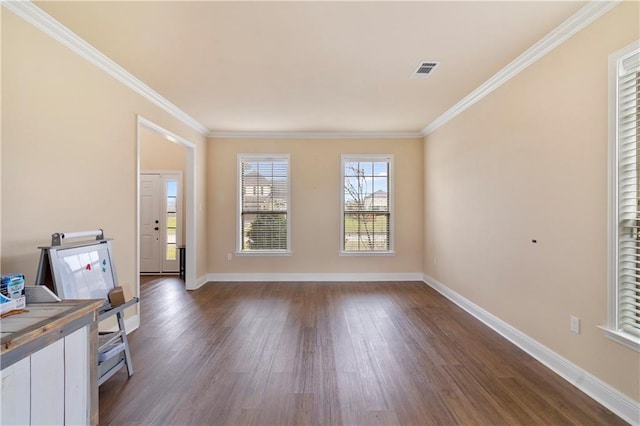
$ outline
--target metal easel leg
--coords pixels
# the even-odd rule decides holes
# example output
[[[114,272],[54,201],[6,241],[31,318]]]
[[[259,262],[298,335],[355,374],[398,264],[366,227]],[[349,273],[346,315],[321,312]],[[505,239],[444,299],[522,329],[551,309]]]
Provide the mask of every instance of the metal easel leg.
[[[133,372],[132,360],[131,357],[126,333],[125,328],[123,312],[116,313],[119,329],[123,331],[122,335],[122,339],[125,347],[124,351],[125,353],[125,362],[129,376],[132,376]]]

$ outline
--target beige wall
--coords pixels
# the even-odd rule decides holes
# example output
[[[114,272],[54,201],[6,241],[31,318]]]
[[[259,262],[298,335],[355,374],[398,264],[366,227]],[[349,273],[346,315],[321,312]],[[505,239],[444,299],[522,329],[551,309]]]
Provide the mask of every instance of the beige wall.
[[[186,154],[186,148],[181,145],[170,141],[162,135],[152,130],[142,126],[140,134],[140,167],[141,171],[180,171],[184,174],[185,170]]]
[[[622,4],[462,114],[425,139],[425,272],[460,294],[634,399],[639,400],[640,357],[638,353],[606,339],[598,326],[607,322],[607,60],[609,54],[639,38],[638,2]],[[578,335],[569,331],[570,314],[582,319],[582,333]]]
[[[401,140],[304,140],[290,139],[276,140],[210,139],[208,147],[209,227],[209,273],[383,273],[422,272],[422,224],[423,186],[422,143],[421,139]],[[291,177],[291,226],[293,255],[289,257],[237,256],[230,262],[226,255],[236,251],[237,157],[238,153],[290,153]],[[395,256],[339,256],[340,242],[340,166],[342,153],[385,153],[394,155],[395,175]]]
[[[141,172],[159,171],[165,172],[170,171],[178,171],[182,173],[181,201],[182,227],[182,240],[177,242],[180,244],[185,241],[186,235],[186,222],[185,218],[186,206],[185,188],[186,152],[186,148],[180,144],[169,141],[166,137],[142,125],[139,133],[140,149],[140,168]]]
[[[136,281],[136,221],[137,113],[196,144],[197,189],[199,197],[197,233],[204,235],[206,227],[204,211],[205,177],[204,164],[205,138],[37,29],[7,11],[3,11],[2,16],[2,142],[2,272],[25,272],[29,284],[34,281],[39,253],[37,246],[49,244],[52,232],[103,228],[107,236],[114,238],[115,263],[119,279],[129,294],[133,294]],[[206,239],[202,238],[198,245],[197,276],[205,276]]]

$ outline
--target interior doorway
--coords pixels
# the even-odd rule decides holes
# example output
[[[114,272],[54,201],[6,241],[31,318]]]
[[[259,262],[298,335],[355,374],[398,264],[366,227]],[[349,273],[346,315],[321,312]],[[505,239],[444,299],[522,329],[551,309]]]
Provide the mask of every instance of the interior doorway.
[[[186,262],[183,263],[186,289],[196,288],[196,237],[195,233],[196,219],[195,180],[195,144],[171,132],[138,115],[138,120],[137,215],[136,219],[137,233],[137,267],[138,277],[149,265],[142,265],[149,249],[143,246],[142,215],[146,213],[143,207],[142,194],[144,190],[143,183],[143,174],[151,172],[159,175],[160,211],[164,211],[164,228],[158,223],[158,241],[157,250],[161,252],[159,271],[171,272],[178,271],[180,260],[177,248],[181,243],[183,248],[180,252],[186,255]],[[182,159],[182,167],[168,164],[151,166],[161,160]],[[176,224],[174,226],[168,218],[173,211],[171,203],[175,204]],[[176,192],[172,193],[171,180],[176,181]],[[162,221],[161,217],[151,219],[155,229],[155,220]],[[140,278],[137,282],[137,291],[140,295]],[[175,196],[175,200],[167,199]],[[173,153],[166,152],[172,149]]]

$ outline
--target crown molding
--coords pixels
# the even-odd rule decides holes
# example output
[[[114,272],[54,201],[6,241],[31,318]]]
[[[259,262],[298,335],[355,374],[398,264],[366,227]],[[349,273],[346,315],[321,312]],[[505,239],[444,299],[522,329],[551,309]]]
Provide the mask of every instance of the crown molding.
[[[422,129],[421,136],[427,136],[505,83],[591,23],[619,4],[622,0],[592,0],[548,34],[489,79],[432,122]]]
[[[421,138],[424,136],[419,132],[271,132],[267,131],[263,132],[216,131],[211,131],[206,135],[210,138],[222,138],[237,139],[241,138],[250,139],[410,139]]]
[[[150,87],[81,38],[30,1],[2,1],[2,6],[9,10],[32,25],[45,33],[130,88],[134,91],[182,122],[203,135],[207,135],[208,129]]]

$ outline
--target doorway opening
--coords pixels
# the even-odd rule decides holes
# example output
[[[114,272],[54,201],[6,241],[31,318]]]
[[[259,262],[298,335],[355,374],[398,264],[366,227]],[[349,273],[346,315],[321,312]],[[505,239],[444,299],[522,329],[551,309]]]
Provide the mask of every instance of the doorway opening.
[[[195,191],[195,144],[138,115],[137,150],[137,215],[136,219],[137,237],[137,293],[140,294],[140,272],[176,273],[180,270],[184,275],[186,289],[196,288],[196,237],[195,228],[196,224]],[[159,205],[157,210],[144,204],[154,202],[151,198],[143,201],[143,193],[148,190],[148,178],[150,174],[156,175],[158,196],[156,201]],[[152,265],[150,270],[147,261],[152,250],[159,252],[156,258],[161,263],[157,266]],[[151,220],[153,235],[147,228],[145,237],[143,228]],[[158,241],[152,245],[156,248],[150,248],[152,234]],[[151,211],[158,212],[151,217]],[[181,260],[180,253],[184,256]]]

